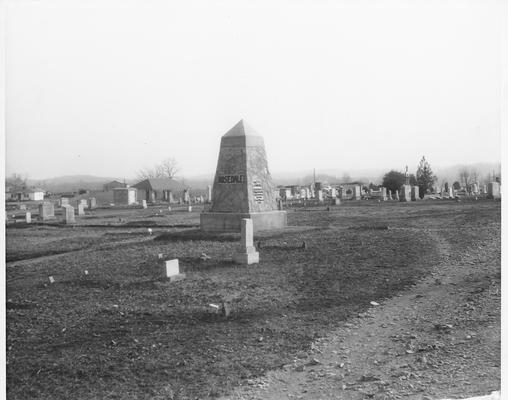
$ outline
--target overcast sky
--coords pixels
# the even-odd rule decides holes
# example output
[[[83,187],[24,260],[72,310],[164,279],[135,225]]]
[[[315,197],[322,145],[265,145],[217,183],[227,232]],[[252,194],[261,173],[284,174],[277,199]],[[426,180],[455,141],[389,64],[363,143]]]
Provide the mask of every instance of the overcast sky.
[[[502,97],[507,95],[505,50],[502,1],[337,1],[204,1],[200,2],[112,1],[7,1],[5,20],[7,175],[16,172],[38,179],[73,174],[134,178],[137,170],[174,155],[184,176],[215,173],[220,137],[242,118],[263,136],[272,172],[320,169],[352,170],[370,168],[403,170],[406,164],[414,169],[423,154],[433,166],[500,161],[501,112]]]

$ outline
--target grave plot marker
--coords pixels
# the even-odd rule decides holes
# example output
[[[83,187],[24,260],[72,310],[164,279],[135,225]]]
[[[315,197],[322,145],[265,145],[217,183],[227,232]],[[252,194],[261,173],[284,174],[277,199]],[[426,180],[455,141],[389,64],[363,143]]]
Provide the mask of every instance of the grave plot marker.
[[[242,264],[251,265],[249,264],[259,263],[259,254],[253,244],[253,221],[247,218],[243,218],[241,222],[241,243],[237,253],[234,254],[233,259],[234,262]]]
[[[185,278],[185,274],[181,273],[180,274],[179,265],[179,261],[178,259],[175,259],[171,260],[165,261],[165,277],[170,279],[171,282],[181,280]]]

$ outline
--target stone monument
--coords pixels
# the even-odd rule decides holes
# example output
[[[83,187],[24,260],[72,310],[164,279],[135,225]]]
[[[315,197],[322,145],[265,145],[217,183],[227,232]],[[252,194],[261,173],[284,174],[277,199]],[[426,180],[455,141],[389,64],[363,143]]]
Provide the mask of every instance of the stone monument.
[[[361,200],[361,186],[357,185],[356,184],[353,188],[353,200]]]
[[[405,178],[405,184],[400,187],[399,199],[400,201],[407,202],[411,201],[411,186],[409,183],[408,165],[407,167],[406,165]]]
[[[40,204],[39,205],[39,220],[40,220],[44,221],[49,219],[54,218],[54,207],[53,203],[49,202],[44,202]]]
[[[285,211],[278,210],[275,195],[275,188],[268,167],[263,138],[241,120],[222,137],[216,172],[213,185],[211,205],[208,211],[201,213],[200,218],[202,231],[209,231],[224,232],[228,231],[241,232],[241,219],[252,219],[254,231],[282,228],[287,225],[287,215]]]
[[[62,206],[63,210],[64,220],[66,224],[76,223],[75,222],[75,211],[73,207],[69,205],[64,205]]]
[[[88,208],[91,209],[95,209],[97,206],[96,198],[94,197],[92,197],[88,199]]]
[[[419,193],[419,187],[417,186],[412,186],[411,189],[411,201],[416,201],[420,200]]]
[[[499,182],[489,182],[487,186],[487,198],[490,199],[497,199],[501,198],[500,187],[500,186]]]

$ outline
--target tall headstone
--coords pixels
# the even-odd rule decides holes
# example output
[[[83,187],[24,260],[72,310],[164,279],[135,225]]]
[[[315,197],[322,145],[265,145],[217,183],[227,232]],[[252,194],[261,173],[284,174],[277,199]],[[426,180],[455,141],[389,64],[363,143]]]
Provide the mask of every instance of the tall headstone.
[[[96,198],[94,197],[92,197],[88,199],[88,208],[91,209],[95,209],[97,206]]]
[[[184,192],[184,201],[185,203],[189,203],[190,205],[190,194],[188,189],[185,189]]]
[[[77,208],[77,215],[85,215],[84,206],[82,203],[78,203]]]
[[[353,199],[356,200],[361,200],[361,186],[357,185],[356,184],[353,188]]]
[[[500,187],[500,186],[499,182],[489,182],[487,186],[487,198],[490,199],[497,199],[501,198]]]
[[[147,202],[144,198],[142,201],[142,207],[143,209],[147,209]]]
[[[419,193],[419,187],[417,186],[412,186],[411,189],[411,201],[416,201],[420,200]]]
[[[63,210],[64,220],[66,224],[76,223],[75,222],[75,211],[73,207],[69,205],[64,205],[62,206]]]
[[[317,190],[317,197],[319,202],[322,202],[323,200],[323,191],[321,190]]]
[[[241,222],[241,241],[240,246],[237,252],[233,257],[233,261],[237,263],[249,265],[255,263],[259,263],[259,254],[254,246],[253,241],[253,220],[245,218]]]
[[[268,167],[263,138],[256,133],[241,120],[222,137],[219,155],[212,193],[212,202],[209,210],[200,214],[202,231],[240,231],[242,218],[252,219],[255,230],[273,229],[285,227],[287,223],[287,213],[277,209],[275,193],[276,191]]]
[[[387,195],[387,191],[386,187],[382,187],[380,188],[381,192],[381,200],[383,201],[387,201],[388,199]]]
[[[400,200],[399,192],[397,189],[395,192],[395,200],[398,201]]]
[[[450,198],[454,198],[454,190],[452,184],[451,186],[450,184],[448,193]]]
[[[391,190],[388,190],[388,200],[393,200],[392,195],[392,194]]]
[[[25,217],[26,223],[31,223],[31,212],[26,212]]]
[[[40,204],[39,205],[39,219],[43,221],[53,218],[54,218],[54,207],[53,203],[49,202],[44,202]]]
[[[411,201],[411,187],[409,184],[405,184],[400,187],[399,200],[399,201],[403,202],[407,202]]]

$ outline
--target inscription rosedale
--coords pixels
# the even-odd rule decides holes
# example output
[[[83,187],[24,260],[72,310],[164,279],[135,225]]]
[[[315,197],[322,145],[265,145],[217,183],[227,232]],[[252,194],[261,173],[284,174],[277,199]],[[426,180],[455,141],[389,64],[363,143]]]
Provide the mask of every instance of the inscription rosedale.
[[[218,183],[221,184],[225,184],[244,183],[245,181],[245,175],[219,175],[218,178]]]

